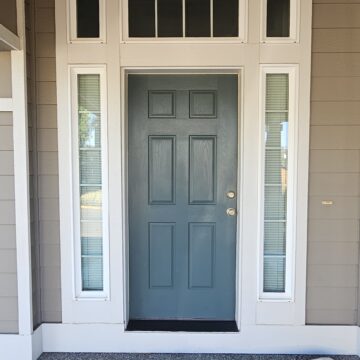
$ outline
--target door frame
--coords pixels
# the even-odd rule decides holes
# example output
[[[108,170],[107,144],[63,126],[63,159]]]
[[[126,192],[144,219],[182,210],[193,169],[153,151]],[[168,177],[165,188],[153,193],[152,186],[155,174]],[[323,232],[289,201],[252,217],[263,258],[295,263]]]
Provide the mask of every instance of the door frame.
[[[120,79],[121,92],[120,107],[121,105],[120,128],[121,166],[121,204],[123,208],[121,228],[122,228],[122,252],[123,256],[122,263],[123,285],[123,308],[124,328],[126,329],[129,319],[130,298],[129,293],[130,280],[129,275],[129,240],[128,187],[128,99],[128,74],[149,75],[209,75],[232,74],[238,76],[238,134],[237,147],[238,151],[237,172],[237,209],[236,244],[235,295],[235,321],[240,332],[241,329],[241,297],[242,251],[243,191],[243,170],[244,120],[244,66],[238,67],[132,67],[120,67],[121,81]]]

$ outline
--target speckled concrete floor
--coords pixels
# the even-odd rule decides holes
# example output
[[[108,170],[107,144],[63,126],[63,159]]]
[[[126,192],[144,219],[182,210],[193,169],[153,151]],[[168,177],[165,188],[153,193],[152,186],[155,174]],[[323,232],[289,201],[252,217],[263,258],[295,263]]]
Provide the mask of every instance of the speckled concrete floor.
[[[319,355],[251,355],[229,354],[109,354],[105,354],[101,353],[97,354],[81,353],[44,353],[38,360],[311,360],[319,358]],[[332,359],[337,360],[360,360],[358,356],[328,356]]]

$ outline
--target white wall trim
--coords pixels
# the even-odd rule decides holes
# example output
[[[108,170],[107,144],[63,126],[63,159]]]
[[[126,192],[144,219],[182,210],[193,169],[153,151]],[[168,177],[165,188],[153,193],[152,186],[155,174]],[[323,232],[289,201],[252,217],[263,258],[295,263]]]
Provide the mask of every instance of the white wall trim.
[[[167,333],[125,332],[123,325],[87,324],[81,325],[59,324],[43,324],[31,335],[26,336],[6,334],[0,334],[0,342],[1,356],[8,360],[36,360],[44,352],[77,352],[132,353],[226,353],[259,354],[300,354],[323,355],[360,355],[360,329],[356,326],[247,326],[239,333]]]
[[[13,110],[13,99],[11,98],[0,98],[0,112],[12,112]]]
[[[43,324],[43,352],[109,352],[166,353],[229,353],[286,354],[326,354],[330,355],[341,354],[353,355],[358,353],[358,335],[359,329],[355,326],[245,326],[240,333],[167,333],[125,332],[123,325],[87,325]]]
[[[15,198],[16,238],[17,262],[18,299],[19,335],[31,335],[33,331],[32,287],[31,256],[30,206],[29,177],[28,129],[26,69],[26,50],[11,51],[12,92],[13,98],[13,131],[14,153]],[[17,0],[18,30],[22,45],[22,49],[26,49],[25,42],[25,16],[24,1]]]
[[[0,47],[6,50],[20,50],[21,46],[20,38],[4,26],[0,24]]]

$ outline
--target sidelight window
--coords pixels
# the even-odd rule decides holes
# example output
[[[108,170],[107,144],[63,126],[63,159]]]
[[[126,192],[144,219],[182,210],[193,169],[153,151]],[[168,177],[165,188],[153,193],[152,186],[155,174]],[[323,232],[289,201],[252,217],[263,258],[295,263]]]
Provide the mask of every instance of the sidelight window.
[[[107,235],[107,177],[106,160],[106,106],[105,91],[106,87],[105,68],[101,67],[94,68],[72,68],[72,102],[73,154],[74,228],[76,291],[78,297],[106,297],[107,291],[107,246],[108,242]]]
[[[127,0],[128,16],[128,32],[129,38],[238,38],[244,40],[245,36],[245,27],[247,0],[229,0],[225,1],[221,0]]]
[[[295,140],[295,85],[296,67],[290,66],[281,68],[275,67],[263,67],[263,90],[262,127],[263,131],[262,162],[263,166],[262,177],[262,210],[261,255],[260,298],[292,298],[292,268],[293,262],[294,220],[295,204],[294,198]]]

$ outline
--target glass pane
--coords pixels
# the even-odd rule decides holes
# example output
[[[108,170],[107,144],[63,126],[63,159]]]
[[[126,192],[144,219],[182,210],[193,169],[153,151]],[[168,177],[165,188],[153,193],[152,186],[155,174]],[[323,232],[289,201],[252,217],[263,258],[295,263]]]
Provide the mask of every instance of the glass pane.
[[[99,7],[99,0],[77,0],[77,38],[98,38],[100,35]]]
[[[279,255],[286,256],[286,222],[265,222],[264,233],[265,240],[264,253],[265,256],[270,255]]]
[[[264,211],[264,292],[285,292],[285,284],[286,244],[287,214],[287,195],[288,173],[288,118],[289,96],[289,83],[288,74],[267,74],[266,79],[266,98],[265,121],[265,188]]]
[[[267,74],[266,79],[266,86],[267,90],[266,95],[266,111],[275,111],[288,110],[288,105],[289,101],[288,96],[289,93],[288,74]]]
[[[101,187],[82,186],[80,194],[81,198],[80,202],[81,204],[81,220],[102,220],[102,191]]]
[[[100,78],[99,74],[82,74],[78,76],[78,95],[79,111],[80,113],[85,112],[94,112],[98,113],[100,110]]]
[[[210,0],[186,0],[186,37],[210,37]]]
[[[266,292],[283,293],[285,290],[285,267],[286,261],[284,257],[265,257],[264,262],[264,291]]]
[[[286,220],[287,204],[287,199],[286,186],[285,189],[281,186],[266,186],[265,191],[265,210],[264,208],[265,216],[265,220]]]
[[[94,185],[101,184],[102,179],[101,168],[101,151],[95,150],[97,151],[85,150],[80,150],[80,157],[79,161],[80,165],[80,184],[85,185]]]
[[[93,112],[89,112],[85,110],[79,113],[79,140],[81,148],[100,148],[101,138],[100,114]]]
[[[290,0],[267,0],[267,37],[290,37]]]
[[[88,238],[84,237],[81,239],[81,243],[82,255],[85,256],[102,256],[103,252],[102,245],[102,239],[100,238]]]
[[[82,256],[82,283],[84,291],[102,291],[103,287],[103,261],[102,256],[97,257],[89,256]]]
[[[183,25],[182,12],[182,0],[158,0],[158,37],[182,37],[182,29]]]
[[[103,289],[103,263],[102,254],[103,238],[102,221],[103,217],[102,196],[102,164],[101,141],[101,115],[100,74],[78,74],[78,112],[79,156],[80,204],[80,221],[82,285],[83,291],[99,291]]]
[[[238,37],[239,11],[239,0],[213,0],[213,31],[214,37]]]
[[[128,0],[129,20],[129,37],[155,37],[155,0]]]
[[[288,111],[280,113],[273,112],[266,113],[266,128],[265,139],[267,148],[288,148]]]

